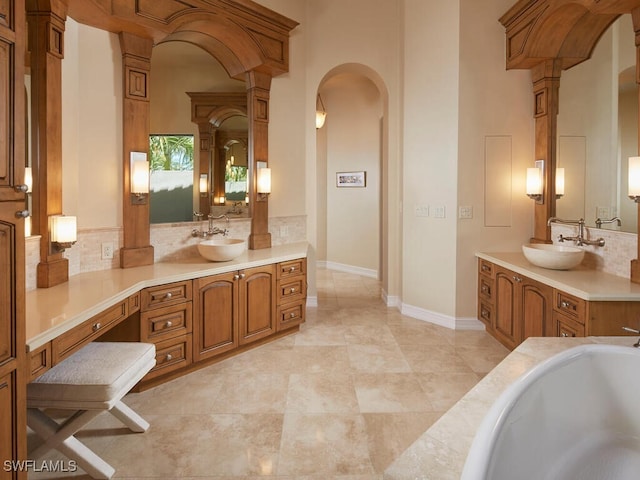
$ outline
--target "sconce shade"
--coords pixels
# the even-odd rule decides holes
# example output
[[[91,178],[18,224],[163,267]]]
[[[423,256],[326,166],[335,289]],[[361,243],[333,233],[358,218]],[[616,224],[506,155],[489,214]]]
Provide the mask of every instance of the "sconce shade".
[[[131,166],[130,170],[131,180],[131,193],[136,194],[149,194],[149,165],[146,153],[140,152],[131,152]]]
[[[75,216],[56,215],[49,218],[51,222],[50,237],[51,242],[55,242],[61,244],[70,244],[76,242],[77,238],[77,224]]]
[[[263,167],[258,169],[257,188],[257,192],[260,193],[267,194],[271,193],[271,168]]]
[[[207,174],[202,174],[200,175],[199,184],[199,192],[202,194],[207,194],[208,192],[208,178]]]
[[[323,127],[326,119],[326,112],[322,111],[316,111],[316,129],[319,129]]]
[[[536,167],[531,167],[527,168],[526,183],[526,194],[530,196],[533,195],[542,195],[542,181],[541,170]]]
[[[559,197],[563,196],[565,192],[565,169],[563,168],[557,168],[556,171],[556,179],[555,183],[556,187],[556,196]]]
[[[327,113],[326,112],[321,98],[318,93],[316,103],[316,129],[319,129],[323,127],[325,122]]]
[[[638,198],[640,198],[640,157],[629,157],[628,168],[628,196],[632,199],[638,201]]]
[[[25,193],[32,193],[33,179],[32,171],[32,167],[25,167],[24,183],[27,185],[27,192]]]

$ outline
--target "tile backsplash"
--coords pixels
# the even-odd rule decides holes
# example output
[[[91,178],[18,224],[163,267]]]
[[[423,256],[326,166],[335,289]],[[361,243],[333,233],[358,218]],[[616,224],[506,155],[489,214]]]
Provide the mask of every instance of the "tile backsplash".
[[[77,242],[63,254],[69,261],[69,276],[86,272],[119,268],[120,262],[119,251],[123,243],[123,232],[121,228],[98,228],[94,229],[79,229]],[[151,226],[150,241],[154,248],[154,262],[173,261],[198,255],[196,248],[199,239],[191,234],[194,229],[207,229],[207,221],[170,224],[157,224]],[[306,216],[293,216],[289,217],[274,217],[269,219],[269,228],[274,246],[302,241],[306,241]],[[40,257],[39,249],[40,236],[34,235],[26,239],[26,290],[36,289],[36,272]],[[232,219],[228,223],[223,220],[214,222],[217,227],[229,229],[229,237],[248,239],[251,228],[251,219]],[[102,244],[109,242],[113,247],[113,259],[102,259]]]
[[[612,230],[591,228],[586,227],[586,232],[587,238],[593,240],[598,238],[602,238],[606,241],[604,247],[592,246],[584,246],[586,253],[583,265],[601,271],[626,278],[630,278],[630,264],[631,260],[637,258],[637,234],[621,232]],[[575,236],[577,231],[577,227],[568,225],[552,224],[551,228],[553,243],[563,245],[558,240],[559,235],[568,236]],[[573,242],[567,242],[566,245],[573,245]]]

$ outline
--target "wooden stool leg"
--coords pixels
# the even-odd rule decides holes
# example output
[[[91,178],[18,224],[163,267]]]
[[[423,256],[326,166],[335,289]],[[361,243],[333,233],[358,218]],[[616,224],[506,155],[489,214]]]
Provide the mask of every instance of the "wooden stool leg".
[[[149,423],[140,416],[123,402],[119,401],[111,408],[110,412],[131,430],[140,433],[145,432],[149,427]]]
[[[116,470],[72,435],[102,411],[82,411],[75,414],[61,425],[54,421],[38,409],[27,409],[28,426],[44,439],[45,443],[30,454],[31,457],[36,458],[51,449],[56,449],[71,459],[76,461],[81,468],[92,477],[98,479],[110,479]]]

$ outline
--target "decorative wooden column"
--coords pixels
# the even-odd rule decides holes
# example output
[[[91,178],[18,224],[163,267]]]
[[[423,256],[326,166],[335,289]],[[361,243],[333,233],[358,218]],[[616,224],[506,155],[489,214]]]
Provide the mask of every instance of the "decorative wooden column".
[[[249,249],[256,249],[271,248],[271,235],[268,230],[268,198],[260,199],[257,193],[257,162],[268,162],[268,134],[269,112],[269,100],[271,80],[271,74],[254,71],[247,72],[246,78],[247,90],[247,110],[249,141],[248,156],[252,210],[251,211],[251,233],[249,237]]]
[[[150,242],[150,224],[149,220],[150,208],[148,197],[144,203],[135,202],[131,193],[130,180],[130,152],[149,152],[150,116],[150,99],[149,95],[150,75],[150,62],[153,43],[150,39],[123,32],[119,36],[123,59],[123,175],[124,179],[123,218],[124,242],[120,252],[120,267],[125,268],[154,264],[154,249]]]
[[[632,11],[632,18],[635,34],[636,56],[636,82],[639,86],[638,110],[640,116],[640,8],[637,8]],[[637,254],[636,258],[631,260],[630,265],[630,280],[634,283],[640,283],[640,242],[636,240]],[[636,205],[637,211],[637,224],[640,229],[640,203]],[[640,155],[640,126],[639,124],[638,147],[638,152]]]
[[[68,261],[61,252],[55,253],[50,249],[49,216],[62,214],[62,110],[61,79],[62,61],[64,54],[64,36],[67,6],[65,1],[46,1],[28,0],[27,5],[29,47],[31,54],[31,73],[32,155],[34,180],[33,199],[33,232],[41,235],[40,248],[40,262],[37,266],[37,287],[48,288],[68,281]]]
[[[557,123],[559,99],[559,89],[562,62],[558,59],[550,59],[542,62],[531,69],[532,75],[534,99],[535,135],[535,160],[544,160],[544,191],[542,201],[535,204],[534,215],[534,237],[530,239],[532,243],[551,243],[551,229],[547,226],[547,222],[550,217],[555,216],[555,172],[557,164]]]

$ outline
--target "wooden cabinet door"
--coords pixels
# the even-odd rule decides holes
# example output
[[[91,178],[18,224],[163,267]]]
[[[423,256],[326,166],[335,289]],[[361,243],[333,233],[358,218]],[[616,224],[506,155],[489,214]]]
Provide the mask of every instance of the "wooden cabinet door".
[[[515,348],[519,342],[521,332],[519,318],[519,296],[518,292],[520,288],[519,276],[509,270],[496,266],[495,290],[496,296],[494,323],[493,327],[497,337],[504,345],[511,349]]]
[[[237,272],[230,273],[201,278],[194,280],[194,314],[193,337],[194,346],[193,353],[194,361],[202,360],[236,348],[238,344],[238,276]]]
[[[553,288],[522,276],[523,280],[521,290],[521,314],[523,334],[520,342],[530,337],[542,337],[552,330],[553,326],[552,316],[553,308],[552,304],[553,298]]]
[[[259,267],[247,269],[240,271],[239,312],[240,344],[245,344],[273,334],[276,330],[276,274],[275,265],[268,265]]]

